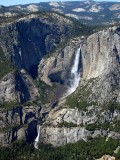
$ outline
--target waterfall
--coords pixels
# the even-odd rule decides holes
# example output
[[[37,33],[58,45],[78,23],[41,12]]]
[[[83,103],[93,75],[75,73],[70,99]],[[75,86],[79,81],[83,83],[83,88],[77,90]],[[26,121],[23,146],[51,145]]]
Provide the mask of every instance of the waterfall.
[[[35,147],[37,149],[38,149],[38,145],[40,134],[40,132],[41,126],[38,126],[38,134],[35,140],[34,148]]]
[[[76,52],[75,59],[74,58],[74,63],[71,70],[69,82],[70,84],[70,86],[68,90],[67,96],[74,92],[78,86],[79,84],[80,78],[79,65],[79,61],[80,57],[81,47],[79,47]]]

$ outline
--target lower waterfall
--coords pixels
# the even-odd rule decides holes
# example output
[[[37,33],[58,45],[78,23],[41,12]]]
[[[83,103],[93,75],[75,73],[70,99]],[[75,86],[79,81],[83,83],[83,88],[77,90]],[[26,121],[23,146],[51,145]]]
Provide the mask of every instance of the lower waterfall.
[[[40,134],[41,126],[38,126],[38,134],[35,140],[34,146],[37,150],[38,148],[38,146]]]
[[[75,91],[79,84],[80,79],[79,64],[80,57],[81,47],[79,47],[76,52],[75,59],[74,58],[74,63],[71,70],[69,82],[70,84],[69,88],[67,92],[67,96],[71,94]]]

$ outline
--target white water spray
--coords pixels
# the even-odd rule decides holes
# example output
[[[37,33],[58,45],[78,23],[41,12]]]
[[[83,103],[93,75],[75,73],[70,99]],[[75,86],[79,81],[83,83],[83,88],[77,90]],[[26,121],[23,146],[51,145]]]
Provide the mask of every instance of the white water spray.
[[[37,149],[38,149],[38,145],[40,134],[41,126],[38,126],[38,134],[35,140],[34,148],[35,147]]]
[[[77,50],[75,57],[73,66],[71,70],[71,76],[69,80],[70,82],[70,88],[68,90],[67,96],[71,94],[75,91],[79,84],[80,78],[80,72],[78,72],[79,66],[79,62],[80,56],[81,48],[80,46]]]

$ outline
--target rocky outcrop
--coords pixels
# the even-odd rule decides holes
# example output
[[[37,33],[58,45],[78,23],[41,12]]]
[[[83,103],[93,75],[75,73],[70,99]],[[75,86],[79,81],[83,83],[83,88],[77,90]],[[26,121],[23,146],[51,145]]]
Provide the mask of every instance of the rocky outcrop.
[[[4,101],[12,101],[16,100],[15,91],[15,81],[14,74],[12,73],[10,73],[7,75],[1,80],[0,85],[0,101],[4,103]]]
[[[68,143],[74,143],[78,141],[78,140],[82,140],[82,139],[86,140],[86,136],[85,132],[86,132],[84,128],[78,128],[80,127],[72,128],[61,128],[45,127],[47,128],[42,128],[41,131],[40,137],[40,141],[48,144],[50,143],[51,144],[54,146],[62,146]]]
[[[105,155],[100,158],[95,160],[115,160],[115,157],[109,155]]]
[[[62,51],[60,50],[55,50],[57,51],[48,58],[45,58],[41,60],[39,67],[38,74],[39,72],[39,78],[43,81],[49,85],[53,85],[51,84],[55,82],[66,85],[65,84],[69,83],[68,82],[68,80],[70,75],[71,67],[73,64],[76,51],[78,47],[79,47],[82,40],[79,38],[75,38],[77,39],[72,39],[68,44]]]
[[[89,137],[90,138],[103,137],[108,137],[108,138],[106,138],[107,141],[109,137],[113,137],[111,138],[116,139],[120,139],[120,134],[115,132],[110,131],[109,133],[107,130],[99,130],[89,131],[87,130],[83,127],[68,127],[70,128],[62,127],[62,128],[47,126],[49,127],[42,127],[40,131],[40,140],[38,141],[48,144],[50,143],[51,144],[54,146],[61,146],[65,145],[69,143],[74,143],[81,140],[87,141]]]
[[[40,118],[40,107],[36,106],[32,106],[28,105],[30,106],[17,106],[10,110],[6,112],[4,109],[0,109],[0,143],[1,145],[5,145],[9,144],[14,141],[17,140],[23,140],[28,142],[32,142],[35,138],[37,135],[37,122],[36,120]]]
[[[34,84],[31,77],[23,70],[20,71],[12,72],[7,75],[1,79],[0,84],[0,101],[1,103],[15,101],[15,102],[17,101],[18,103],[22,103],[29,100],[33,100],[36,99],[36,98],[39,94],[37,89]]]
[[[46,124],[50,125],[51,124],[52,126],[56,126],[61,123],[66,122],[75,124],[80,125],[90,124],[97,123],[101,123],[110,122],[114,120],[115,119],[119,121],[120,117],[120,112],[116,110],[114,111],[107,110],[103,110],[103,109],[97,106],[95,107],[96,106],[91,106],[87,108],[87,110],[83,111],[85,110],[80,110],[76,108],[74,109],[65,108],[52,110],[49,114],[46,120]]]
[[[60,146],[64,145],[68,143],[74,143],[80,140],[84,140],[87,141],[89,137],[94,138],[99,136],[106,137],[106,139],[107,141],[109,137],[111,137],[115,139],[120,139],[120,135],[119,132],[114,131],[114,129],[109,129],[109,125],[105,130],[105,127],[102,127],[102,125],[105,126],[105,124],[112,124],[112,126],[116,125],[113,123],[119,121],[120,117],[120,112],[117,110],[113,111],[109,110],[103,110],[103,108],[91,106],[92,107],[88,107],[86,111],[82,110],[65,108],[61,108],[61,104],[59,107],[51,111],[45,121],[41,127],[40,132],[40,142],[49,143],[50,143],[55,146]],[[95,126],[96,124],[96,129],[94,126],[94,129],[90,130],[86,127],[89,125],[91,125]],[[101,124],[101,126],[98,130],[97,125],[97,123],[99,127]]]

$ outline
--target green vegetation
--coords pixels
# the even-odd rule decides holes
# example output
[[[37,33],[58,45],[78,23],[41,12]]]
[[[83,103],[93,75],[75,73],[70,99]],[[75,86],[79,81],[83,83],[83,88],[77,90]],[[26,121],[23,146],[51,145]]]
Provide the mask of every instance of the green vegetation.
[[[120,104],[116,102],[116,99],[112,100],[114,101],[111,101],[107,104],[103,105],[104,108],[108,110],[115,110],[115,109],[120,111]]]
[[[69,128],[73,127],[77,127],[78,125],[71,122],[66,122],[64,121],[63,123],[59,123],[58,126],[58,127],[62,128],[60,127],[65,127]]]
[[[9,125],[4,128],[0,128],[0,132],[4,133],[7,132],[14,130],[19,127],[20,129],[20,125],[16,124],[17,125]]]
[[[28,144],[24,142],[16,142],[12,143],[9,147],[1,147],[0,150],[0,160],[17,160],[15,159],[22,160],[64,160],[83,160],[87,159],[89,160],[93,160],[97,158],[100,158],[101,156],[106,154],[113,155],[118,158],[118,160],[120,159],[120,153],[116,154],[114,154],[114,150],[116,149],[119,144],[119,141],[111,138],[109,138],[107,142],[105,138],[98,137],[88,141],[89,142],[82,141],[72,144],[68,144],[64,146],[55,148],[51,145],[39,144],[39,150],[34,149],[33,145],[32,144]]]
[[[24,160],[25,157],[25,160],[29,160],[34,150],[33,145],[27,144],[24,142],[19,142],[21,141],[17,142],[11,143],[13,144],[9,146],[11,147],[1,147],[0,150],[0,159],[3,160],[16,160],[16,159],[20,160]]]
[[[44,57],[45,59],[50,58],[53,54],[54,56],[54,52],[56,55],[56,52],[61,53],[59,52],[63,52],[62,51],[69,43],[69,38],[64,38],[66,39],[61,42],[57,44],[55,45],[57,46],[52,47],[51,51],[48,53],[44,55]]]
[[[93,131],[98,129],[99,131],[100,129],[107,130],[109,128],[110,124],[109,122],[104,122],[106,123],[98,123],[88,124],[85,126],[86,130]]]
[[[113,131],[118,132],[119,134],[120,130],[120,121],[114,121],[112,125],[110,126],[110,130]]]
[[[10,101],[12,102],[5,102],[1,104],[0,103],[0,108],[4,108],[5,111],[7,111],[14,108],[14,107],[18,106],[18,103],[14,101]]]
[[[36,79],[38,80],[34,80],[36,81],[34,82],[39,91],[39,97],[36,97],[36,100],[32,103],[39,104],[44,104],[49,103],[53,104],[53,103],[57,102],[58,98],[59,98],[57,94],[59,91],[60,93],[61,85],[59,84],[53,83],[53,85],[51,86],[47,85],[46,83],[39,79]]]
[[[0,22],[0,24],[11,23],[13,23],[17,20],[21,18],[22,18],[26,17],[27,19],[27,15],[28,16],[32,13],[28,13],[24,10],[25,11],[22,11],[16,15],[14,16],[8,17],[4,17],[6,16],[1,17]],[[43,12],[45,11],[41,12],[41,13],[45,13]]]
[[[37,97],[36,100],[32,101],[27,101],[21,104],[24,106],[29,106],[33,105],[34,107],[35,104],[39,104],[37,102]]]
[[[3,51],[1,47],[0,48],[0,79],[6,75],[8,73],[14,70],[13,69],[13,68],[9,60],[7,60],[7,58],[5,56]]]
[[[36,98],[36,103],[44,104],[45,103],[49,103],[51,100],[53,94],[52,89],[52,87],[48,85],[44,82],[39,79],[40,80],[36,80],[35,83],[39,91],[39,94],[40,96]]]
[[[91,91],[91,87],[97,79],[93,78],[88,81],[83,84],[85,85],[80,86],[74,93],[67,97],[66,104],[68,106],[71,108],[75,108],[76,107],[80,109],[84,110],[89,106],[93,105],[97,105],[97,102],[91,101],[93,102],[88,102],[88,98],[91,93],[92,95]]]
[[[87,124],[85,126],[86,130],[93,131],[98,129],[98,130],[102,129],[103,130],[108,130],[109,129],[111,131],[118,132],[119,134],[120,130],[120,121],[113,121],[112,123],[108,122],[103,123],[99,123]]]
[[[96,94],[92,93],[92,89],[94,85],[99,79],[97,78],[91,78],[80,85],[75,92],[68,96],[66,101],[66,105],[70,107],[71,108],[75,108],[75,107],[79,109],[86,110],[86,108],[93,105],[94,106],[99,106],[104,109],[107,110],[112,110],[110,111],[119,110],[120,112],[120,104],[116,102],[116,98],[112,98],[114,99],[105,104],[101,105],[97,103],[97,97],[98,99],[97,95],[99,94],[94,95]],[[95,100],[93,101],[92,101],[88,98],[91,97],[93,98],[90,98]]]
[[[68,18],[67,16],[67,18],[72,20],[73,22],[73,28],[72,37],[87,36],[88,36],[94,33],[95,32],[99,31],[100,25],[99,27],[97,26],[88,25],[87,23],[87,25],[83,24],[79,21],[73,18]]]

